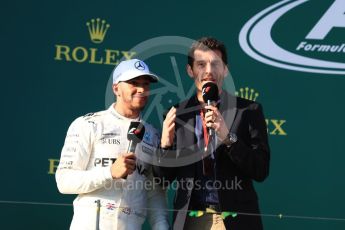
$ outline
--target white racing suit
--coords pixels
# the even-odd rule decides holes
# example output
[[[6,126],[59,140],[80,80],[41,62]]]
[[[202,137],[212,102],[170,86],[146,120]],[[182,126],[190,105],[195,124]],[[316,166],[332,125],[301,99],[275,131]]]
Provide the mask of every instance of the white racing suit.
[[[88,114],[75,120],[69,127],[62,151],[59,165],[56,172],[56,180],[59,191],[65,194],[79,194],[73,202],[74,214],[70,229],[75,230],[97,229],[96,224],[101,230],[120,229],[136,230],[141,229],[145,219],[147,216],[153,230],[168,229],[168,215],[166,209],[165,193],[157,183],[152,183],[152,166],[138,157],[140,154],[152,156],[159,144],[159,133],[150,125],[145,122],[145,134],[142,142],[137,145],[135,153],[137,157],[137,166],[135,171],[125,179],[112,179],[110,168],[120,154],[126,153],[129,143],[127,136],[129,125],[132,120],[122,116],[115,111],[114,104],[107,110]],[[97,202],[100,201],[100,208],[98,213]]]

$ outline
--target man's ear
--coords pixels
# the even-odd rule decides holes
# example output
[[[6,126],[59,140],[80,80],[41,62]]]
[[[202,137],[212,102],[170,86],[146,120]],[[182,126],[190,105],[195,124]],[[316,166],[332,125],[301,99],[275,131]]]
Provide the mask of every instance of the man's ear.
[[[224,76],[227,76],[229,73],[229,69],[228,65],[225,65],[224,74]]]
[[[119,83],[115,83],[112,85],[112,89],[115,96],[118,97],[119,95]]]
[[[194,74],[192,68],[188,63],[186,66],[186,69],[189,76],[193,79],[194,79]]]

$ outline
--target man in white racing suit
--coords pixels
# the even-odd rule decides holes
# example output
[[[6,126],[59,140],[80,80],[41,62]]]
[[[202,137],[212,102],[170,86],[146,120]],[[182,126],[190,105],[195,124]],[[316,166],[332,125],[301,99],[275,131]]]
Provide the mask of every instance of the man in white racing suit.
[[[127,151],[129,144],[127,134],[131,121],[141,121],[140,111],[144,108],[148,98],[150,83],[158,80],[157,76],[151,73],[145,63],[137,59],[120,62],[113,72],[113,91],[117,99],[107,110],[99,112],[87,114],[74,120],[68,130],[56,175],[57,186],[60,192],[66,194],[79,194],[73,202],[74,214],[70,229],[127,229],[131,230],[141,229],[147,216],[153,230],[162,230],[169,228],[166,206],[165,191],[153,180],[151,163],[156,149],[159,145],[160,136],[154,127],[142,121],[145,127],[145,133],[143,139],[136,147],[135,153]]]

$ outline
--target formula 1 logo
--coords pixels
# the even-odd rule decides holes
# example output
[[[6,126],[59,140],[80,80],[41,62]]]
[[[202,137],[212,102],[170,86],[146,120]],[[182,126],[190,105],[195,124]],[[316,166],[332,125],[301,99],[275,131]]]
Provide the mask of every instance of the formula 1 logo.
[[[345,29],[345,0],[323,1],[295,0],[283,0],[263,10],[250,19],[242,28],[239,37],[240,46],[249,56],[263,63],[277,67],[297,71],[327,74],[345,74],[345,41],[344,37]]]
[[[208,86],[208,87],[203,88],[202,91],[202,95],[204,95],[209,92],[209,91],[211,87]]]
[[[133,135],[138,135],[139,134],[141,130],[138,129],[134,127],[130,129],[128,133],[128,134],[132,135],[135,134]]]

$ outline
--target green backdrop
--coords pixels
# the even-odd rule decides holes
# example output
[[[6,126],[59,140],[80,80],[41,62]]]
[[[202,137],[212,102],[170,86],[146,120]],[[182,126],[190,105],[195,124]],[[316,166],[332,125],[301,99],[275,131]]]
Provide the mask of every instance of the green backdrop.
[[[259,196],[265,229],[344,229],[345,221],[310,218],[305,217],[345,218],[344,150],[343,145],[345,125],[344,87],[345,81],[344,67],[329,67],[312,68],[307,72],[269,64],[251,55],[240,44],[240,33],[248,21],[264,10],[279,3],[287,6],[291,3],[299,4],[278,17],[269,33],[275,44],[285,50],[308,58],[337,63],[341,66],[345,63],[345,51],[340,49],[345,40],[345,26],[341,16],[329,18],[329,22],[338,22],[323,39],[306,39],[307,35],[333,4],[338,3],[345,9],[345,2],[340,0],[308,1],[278,1],[274,0],[256,1],[127,1],[32,1],[4,0],[1,5],[0,23],[2,32],[0,37],[2,82],[1,86],[2,112],[1,152],[2,160],[0,171],[1,182],[0,203],[0,229],[68,229],[71,220],[73,195],[61,195],[57,190],[54,175],[67,129],[72,120],[84,114],[105,109],[109,99],[106,91],[111,71],[121,58],[143,55],[153,71],[165,81],[156,85],[154,89],[166,89],[151,98],[152,110],[148,119],[160,129],[159,114],[186,94],[193,83],[186,74],[185,68],[188,39],[196,39],[202,36],[211,35],[226,43],[229,54],[229,64],[234,83],[230,88],[241,94],[241,87],[245,98],[246,88],[256,96],[255,100],[263,104],[267,120],[271,154],[271,169],[269,178],[264,182],[256,185]],[[110,25],[102,42],[93,43],[86,23],[98,18]],[[309,44],[329,45],[339,45],[337,52],[329,50],[317,51],[321,47],[296,49],[303,40]],[[279,53],[266,47],[264,51],[269,53],[257,55],[271,61]],[[176,36],[186,38],[181,44],[177,37],[164,37],[161,44],[144,43],[162,36]],[[250,45],[253,51],[266,41],[254,37]],[[314,69],[336,70],[340,73],[320,73]],[[304,66],[297,59],[295,65]],[[264,19],[267,15],[263,14],[258,20]],[[260,34],[265,35],[265,30],[260,30]],[[251,40],[249,32],[246,37]]]

